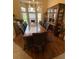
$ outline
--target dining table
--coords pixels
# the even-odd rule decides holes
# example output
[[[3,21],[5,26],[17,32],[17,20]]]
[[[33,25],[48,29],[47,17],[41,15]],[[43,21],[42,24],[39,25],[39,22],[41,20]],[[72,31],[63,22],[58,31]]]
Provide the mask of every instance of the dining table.
[[[31,23],[29,26],[28,24],[24,33],[24,36],[29,36],[33,34],[34,33],[41,33],[46,31],[46,29],[39,24]]]

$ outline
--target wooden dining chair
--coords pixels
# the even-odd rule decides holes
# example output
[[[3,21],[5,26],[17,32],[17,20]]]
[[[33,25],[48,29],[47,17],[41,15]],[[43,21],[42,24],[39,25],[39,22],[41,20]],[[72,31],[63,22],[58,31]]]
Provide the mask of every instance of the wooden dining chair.
[[[16,35],[18,35],[22,34],[23,36],[24,32],[21,27],[21,25],[20,27],[17,23],[13,23],[13,24],[15,31]]]
[[[33,41],[33,36],[26,36],[28,37],[25,36],[23,37],[24,41],[24,50],[26,50],[26,49],[30,51],[31,51],[31,50],[33,46],[32,47]]]
[[[24,32],[25,32],[27,25],[27,23],[25,22],[22,23],[22,28]]]
[[[40,53],[44,52],[45,49],[49,41],[47,37],[48,37],[47,34],[47,32],[42,32],[44,33],[33,33],[33,46],[35,53]]]
[[[24,39],[24,49],[25,51],[29,51],[31,53],[38,55],[43,54],[46,50],[48,46],[51,41],[50,39],[52,38],[49,38],[50,33],[49,35],[48,32],[44,32],[42,33],[34,33],[31,35],[26,37],[26,36],[22,39]]]
[[[49,31],[53,32],[54,28],[54,26],[49,24],[49,27],[48,25],[47,31]]]

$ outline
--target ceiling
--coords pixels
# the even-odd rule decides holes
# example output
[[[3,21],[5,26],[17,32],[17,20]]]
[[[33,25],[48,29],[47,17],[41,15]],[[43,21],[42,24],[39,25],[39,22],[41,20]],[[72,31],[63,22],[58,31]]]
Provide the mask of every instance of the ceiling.
[[[20,0],[21,2],[26,3],[38,3],[42,1],[40,0]]]

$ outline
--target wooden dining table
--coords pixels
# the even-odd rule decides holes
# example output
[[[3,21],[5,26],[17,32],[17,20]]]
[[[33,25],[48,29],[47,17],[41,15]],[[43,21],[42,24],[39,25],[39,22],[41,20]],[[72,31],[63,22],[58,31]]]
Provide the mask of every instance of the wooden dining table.
[[[31,33],[41,33],[46,31],[46,29],[39,24],[32,23],[31,25],[30,23],[30,27],[28,24],[25,31],[24,36],[29,36],[33,34]]]

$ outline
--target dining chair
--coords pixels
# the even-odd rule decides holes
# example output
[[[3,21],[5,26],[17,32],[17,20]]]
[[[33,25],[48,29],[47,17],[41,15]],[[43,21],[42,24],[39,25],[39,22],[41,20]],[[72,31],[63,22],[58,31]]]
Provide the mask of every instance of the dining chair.
[[[22,34],[23,36],[24,32],[21,27],[22,26],[18,25],[17,21],[16,23],[13,23],[13,24],[15,31],[16,35]]]
[[[31,50],[33,46],[32,47],[33,41],[33,36],[26,36],[28,37],[25,36],[23,37],[24,41],[24,50],[26,50],[26,49],[30,51],[31,51]]]
[[[46,50],[48,45],[51,41],[51,37],[50,39],[49,36],[48,32],[44,32],[40,33],[32,33],[32,35],[26,37],[25,35],[23,39],[24,39],[24,50],[26,50],[32,53],[39,55],[39,54],[43,54]]]
[[[45,49],[48,44],[49,41],[47,37],[49,36],[47,36],[48,32],[44,32],[42,33],[33,33],[33,46],[35,53],[40,53],[44,52]]]
[[[54,28],[54,26],[49,24],[49,27],[48,25],[47,31],[49,31],[53,32]]]
[[[27,25],[27,23],[25,22],[22,23],[22,28],[24,32],[25,32]]]

